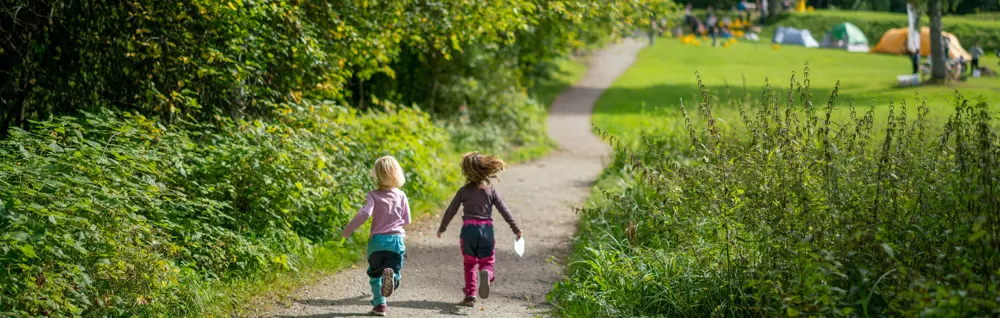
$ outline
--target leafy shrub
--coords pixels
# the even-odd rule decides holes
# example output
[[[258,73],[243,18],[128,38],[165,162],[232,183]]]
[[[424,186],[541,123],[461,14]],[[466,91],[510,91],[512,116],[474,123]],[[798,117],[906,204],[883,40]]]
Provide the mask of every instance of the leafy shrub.
[[[758,99],[735,100],[745,128],[724,128],[713,114],[714,100],[702,86],[702,100],[690,114],[682,106],[682,129],[666,135],[647,135],[638,146],[624,145],[614,137],[606,137],[619,146],[615,162],[601,182],[605,185],[621,182],[584,211],[581,233],[568,269],[568,278],[551,294],[565,316],[645,316],[650,315],[715,316],[912,316],[923,315],[949,317],[994,316],[1000,312],[996,296],[1000,287],[1000,224],[998,178],[1000,139],[995,131],[998,126],[984,102],[972,102],[959,96],[957,105],[944,127],[932,127],[926,103],[891,105],[886,121],[877,123],[873,109],[859,114],[851,105],[849,122],[831,122],[837,95],[835,88],[825,109],[812,105],[809,87],[793,80],[786,96],[767,88]]]
[[[424,114],[408,109],[368,115],[330,104],[301,104],[277,122],[236,122],[219,127],[203,127],[189,123],[179,123],[167,128],[143,116],[106,112],[89,114],[80,119],[64,117],[41,122],[30,132],[15,129],[0,147],[0,195],[5,203],[0,215],[0,308],[16,315],[148,315],[199,316],[202,304],[195,288],[203,281],[223,280],[261,270],[293,269],[308,249],[332,237],[352,217],[358,201],[373,186],[367,173],[375,157],[394,154],[406,169],[408,182],[404,189],[415,202],[431,202],[441,199],[442,188],[454,180],[438,156],[448,151],[448,136]]]

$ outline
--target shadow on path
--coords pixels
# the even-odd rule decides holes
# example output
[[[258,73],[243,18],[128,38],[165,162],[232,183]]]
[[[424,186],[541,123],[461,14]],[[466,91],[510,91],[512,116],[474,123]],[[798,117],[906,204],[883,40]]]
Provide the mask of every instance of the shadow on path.
[[[406,301],[391,301],[389,311],[392,312],[393,308],[405,308],[432,311],[437,311],[437,314],[446,315],[455,315],[462,316],[467,315],[462,313],[463,309],[468,310],[473,309],[460,307],[457,303],[451,303],[439,301],[421,300],[408,300]],[[335,300],[315,298],[298,300],[295,302],[307,306],[320,307],[340,307],[359,306],[364,307],[369,304],[370,295],[362,295],[355,297]],[[308,315],[290,316],[277,316],[284,318],[309,318],[371,316],[368,311],[356,313],[329,313]]]

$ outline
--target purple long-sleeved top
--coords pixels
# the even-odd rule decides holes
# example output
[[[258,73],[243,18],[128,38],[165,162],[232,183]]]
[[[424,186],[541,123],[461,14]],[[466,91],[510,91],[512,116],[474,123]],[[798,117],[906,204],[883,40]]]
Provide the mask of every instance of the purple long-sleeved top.
[[[514,233],[519,233],[520,231],[516,222],[500,196],[493,187],[486,187],[486,189],[476,184],[471,183],[464,186],[458,190],[453,200],[446,210],[439,228],[439,232],[445,232],[448,225],[457,213],[459,206],[464,206],[462,220],[475,219],[492,220],[492,207],[496,206],[502,217],[510,226]]]
[[[349,237],[355,230],[366,222],[370,216],[372,219],[370,237],[377,234],[405,234],[403,226],[408,225],[411,220],[410,211],[405,193],[398,189],[384,190],[379,189],[369,192],[367,196],[365,205],[361,208],[353,219],[344,229],[342,233],[342,237]]]

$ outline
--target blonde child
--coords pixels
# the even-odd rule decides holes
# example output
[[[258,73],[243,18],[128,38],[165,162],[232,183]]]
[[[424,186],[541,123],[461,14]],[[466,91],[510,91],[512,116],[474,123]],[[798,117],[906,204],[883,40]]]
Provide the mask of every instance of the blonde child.
[[[382,316],[388,311],[385,297],[389,297],[399,284],[405,251],[403,226],[408,225],[411,220],[407,197],[403,191],[399,190],[405,182],[403,170],[396,159],[390,156],[377,159],[372,174],[379,188],[367,194],[366,202],[353,219],[343,230],[342,236],[347,238],[371,216],[372,222],[367,252],[369,265],[367,273],[370,279],[371,290],[373,294],[371,314]]]
[[[496,178],[496,174],[505,169],[505,163],[497,156],[486,156],[473,152],[464,155],[461,166],[468,183],[459,189],[450,205],[445,212],[437,235],[439,239],[457,212],[460,205],[463,206],[463,224],[460,234],[460,244],[463,255],[465,286],[463,290],[465,297],[461,304],[469,307],[474,306],[477,294],[484,299],[489,297],[490,286],[494,280],[495,242],[492,220],[492,210],[495,206],[516,236],[521,238],[521,231],[500,196],[490,183],[490,178]],[[477,279],[477,265],[479,270]]]

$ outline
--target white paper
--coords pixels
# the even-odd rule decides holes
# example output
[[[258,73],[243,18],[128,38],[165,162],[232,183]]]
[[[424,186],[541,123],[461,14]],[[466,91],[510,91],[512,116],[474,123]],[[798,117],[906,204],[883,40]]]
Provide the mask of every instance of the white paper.
[[[523,256],[525,245],[523,237],[522,237],[518,239],[515,239],[514,246],[515,251],[519,257]]]

